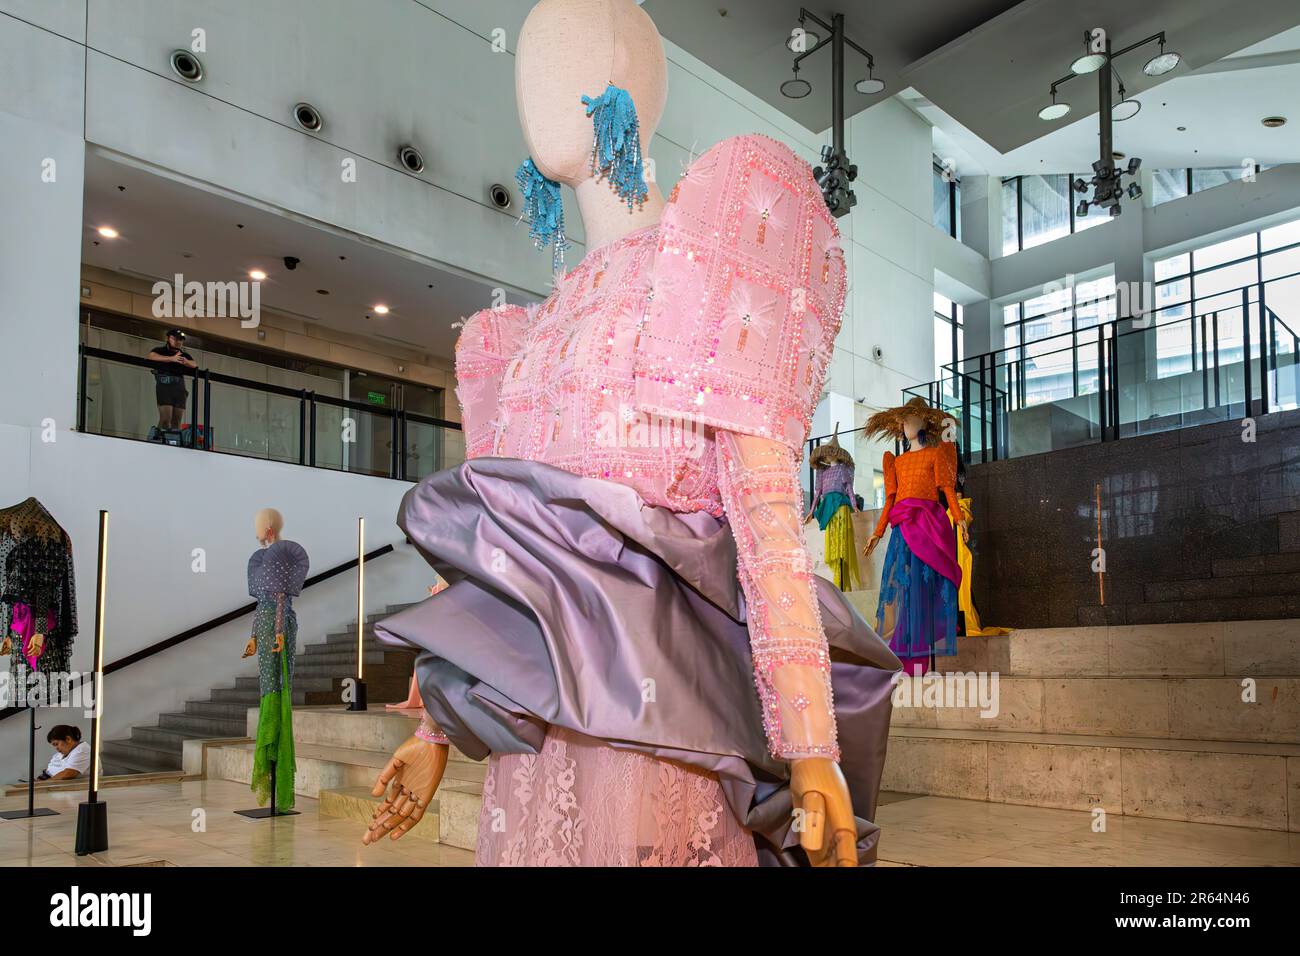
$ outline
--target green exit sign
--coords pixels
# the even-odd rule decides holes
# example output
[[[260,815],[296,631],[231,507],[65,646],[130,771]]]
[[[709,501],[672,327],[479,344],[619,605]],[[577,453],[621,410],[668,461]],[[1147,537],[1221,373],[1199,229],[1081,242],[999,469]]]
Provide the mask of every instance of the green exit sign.
[[[372,404],[379,405],[387,405],[387,395],[381,392],[369,391],[367,393],[367,401]]]

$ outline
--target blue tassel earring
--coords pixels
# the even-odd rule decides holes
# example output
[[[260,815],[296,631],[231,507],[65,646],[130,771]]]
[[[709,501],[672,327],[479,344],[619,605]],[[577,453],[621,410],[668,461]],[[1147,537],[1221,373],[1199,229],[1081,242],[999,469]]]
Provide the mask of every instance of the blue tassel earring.
[[[524,213],[530,220],[529,234],[536,248],[540,249],[553,242],[553,270],[559,272],[563,270],[565,252],[569,245],[564,229],[564,214],[560,183],[543,176],[530,157],[524,160],[517,169],[516,178],[524,199]]]
[[[630,211],[647,199],[648,189],[645,179],[638,120],[635,107],[628,91],[609,84],[604,92],[598,97],[583,96],[582,101],[586,108],[587,115],[593,118],[595,134],[591,165],[592,170],[609,181],[618,196],[625,200]]]

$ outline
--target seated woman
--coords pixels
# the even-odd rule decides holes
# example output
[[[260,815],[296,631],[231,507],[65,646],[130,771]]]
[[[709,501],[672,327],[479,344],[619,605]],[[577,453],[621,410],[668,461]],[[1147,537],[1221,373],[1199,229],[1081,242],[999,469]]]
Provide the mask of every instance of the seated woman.
[[[46,769],[36,779],[41,780],[64,780],[77,778],[88,769],[90,762],[90,749],[87,743],[82,741],[81,731],[77,727],[68,725],[55,725],[48,733],[47,740],[54,748],[56,752],[49,762]]]

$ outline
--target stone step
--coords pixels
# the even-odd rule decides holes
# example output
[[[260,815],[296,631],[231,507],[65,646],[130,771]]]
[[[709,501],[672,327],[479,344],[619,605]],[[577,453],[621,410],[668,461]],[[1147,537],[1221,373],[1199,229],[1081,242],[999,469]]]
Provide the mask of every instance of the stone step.
[[[249,705],[236,701],[219,701],[215,700],[199,701],[185,702],[185,714],[207,718],[237,720],[242,727]]]
[[[137,726],[132,728],[130,742],[166,750],[175,753],[178,759],[182,753],[184,740],[199,739],[213,735],[157,726]]]
[[[1274,620],[1025,629],[1000,637],[959,638],[957,655],[936,660],[938,670],[997,670],[1004,674],[1029,677],[1300,677],[1300,620]]]
[[[937,691],[938,681],[904,682],[896,695],[891,726],[899,728],[1008,731],[1013,732],[1300,744],[1300,679],[1290,677],[1144,678],[1036,678],[999,675],[995,715],[983,716],[973,687],[964,682],[960,688],[966,706],[935,706],[920,694]],[[955,668],[965,674],[986,667]],[[1242,699],[1250,693],[1251,702]]]
[[[1300,745],[1251,742],[1227,742],[1071,734],[1041,734],[986,730],[954,730],[896,727],[891,729],[882,785],[883,790],[1073,810],[1103,810],[1108,813],[1171,820],[1300,832]]]
[[[464,783],[445,778],[431,802],[430,807],[421,820],[402,840],[416,838],[425,842],[440,843],[472,851],[476,849],[478,821],[482,800],[482,784]],[[355,820],[359,829],[368,826],[380,801],[371,795],[371,787],[359,786],[324,790],[319,793],[318,815]]]
[[[106,767],[111,765],[115,771],[127,773],[150,773],[172,770],[180,770],[182,765],[181,752],[148,744],[138,743],[130,739],[104,741],[101,750],[101,757]]]
[[[378,707],[358,712],[350,711],[340,707],[295,707],[294,712],[295,740],[307,744],[381,752],[390,754],[414,732],[419,723],[418,715],[384,710]],[[482,766],[481,762],[472,760],[453,746],[450,750],[450,761]]]
[[[349,819],[358,824],[358,834],[371,823],[375,809],[381,801],[371,795],[371,788],[366,786],[356,786],[321,790],[318,797],[318,814],[322,817]],[[420,822],[403,836],[402,840],[415,840],[431,843],[440,843],[440,798],[435,795]]]
[[[246,712],[241,708],[237,717],[211,716],[187,713],[160,713],[158,726],[163,729],[172,729],[185,732],[197,737],[205,738],[239,736],[244,733]]]
[[[350,670],[355,668],[356,660],[355,646],[340,649],[339,645],[320,644],[307,646],[295,659],[295,667],[331,665]],[[394,649],[376,642],[373,646],[367,647],[363,656],[364,663],[368,666],[392,665],[399,664],[404,666],[409,670],[415,658],[414,652]]]

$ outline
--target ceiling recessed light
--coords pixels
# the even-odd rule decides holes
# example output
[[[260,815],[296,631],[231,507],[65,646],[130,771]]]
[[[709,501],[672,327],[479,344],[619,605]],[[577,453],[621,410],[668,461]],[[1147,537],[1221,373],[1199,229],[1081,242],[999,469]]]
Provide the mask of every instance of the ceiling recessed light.
[[[1176,52],[1170,51],[1165,53],[1162,42],[1160,53],[1150,59],[1143,67],[1143,73],[1149,76],[1161,76],[1175,69],[1181,61],[1181,56]]]
[[[1071,66],[1071,71],[1077,75],[1085,75],[1095,72],[1105,64],[1107,59],[1105,54],[1090,52],[1076,59]]]
[[[389,313],[389,307],[383,304],[376,304],[373,308],[374,312],[379,315],[385,315]]]
[[[1267,128],[1277,128],[1283,126],[1287,123],[1287,118],[1283,116],[1270,116],[1262,119],[1260,123]]]
[[[330,294],[329,290],[323,289],[316,289],[316,293],[320,295],[328,295]]]
[[[112,239],[116,238],[120,235],[117,230],[109,226],[100,226],[97,231],[99,235],[105,238]]]
[[[1181,132],[1187,130],[1187,126],[1180,126],[1176,127],[1176,130]]]
[[[254,269],[249,272],[250,279],[261,282],[267,278],[267,274],[263,271],[259,269]]]

